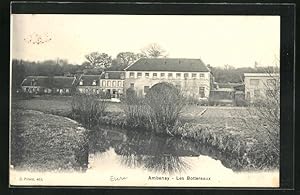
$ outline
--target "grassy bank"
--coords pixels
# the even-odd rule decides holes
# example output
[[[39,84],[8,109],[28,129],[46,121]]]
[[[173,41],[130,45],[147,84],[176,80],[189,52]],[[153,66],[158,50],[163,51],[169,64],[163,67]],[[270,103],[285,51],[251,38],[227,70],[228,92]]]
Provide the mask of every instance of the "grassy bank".
[[[16,168],[21,169],[23,168],[37,170],[65,170],[80,169],[86,166],[88,154],[86,130],[76,122],[64,117],[47,114],[38,111],[19,109],[13,109],[11,114],[11,164]]]
[[[204,143],[208,146],[214,148],[227,155],[232,161],[232,168],[238,170],[240,169],[247,170],[273,169],[279,167],[279,153],[272,149],[264,134],[249,127],[249,124],[256,125],[255,129],[265,130],[263,122],[254,117],[249,117],[247,108],[239,107],[213,107],[191,106],[185,106],[179,118],[180,122],[176,124],[170,132],[175,136],[185,139],[193,139],[195,143],[199,142]],[[23,111],[27,109],[43,111],[42,112],[55,114],[63,116],[70,116],[71,108],[71,97],[41,97],[28,100],[20,100],[13,102],[14,108],[22,109]],[[137,128],[134,123],[130,123],[126,122],[126,116],[122,109],[122,105],[117,103],[107,103],[107,112],[102,116],[97,119],[97,125],[105,125],[125,128],[130,130]],[[53,129],[50,123],[49,125],[50,129]],[[69,139],[66,136],[61,139]],[[61,121],[56,124],[62,125]],[[24,125],[29,129],[32,127]]]

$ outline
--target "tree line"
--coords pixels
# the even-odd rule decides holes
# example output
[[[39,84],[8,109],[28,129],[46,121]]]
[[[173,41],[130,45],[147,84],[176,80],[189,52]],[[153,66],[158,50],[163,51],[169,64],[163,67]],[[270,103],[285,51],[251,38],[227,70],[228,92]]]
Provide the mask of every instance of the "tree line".
[[[104,71],[109,70],[113,71],[122,70],[134,62],[141,58],[152,58],[167,57],[166,51],[159,44],[153,43],[143,48],[142,48],[140,53],[136,53],[127,51],[125,52],[121,52],[114,58],[106,53],[96,52],[92,52],[86,55],[85,56],[85,61],[81,64],[74,64],[70,63],[65,59],[60,59],[40,61],[35,62],[33,61],[28,61],[17,59],[12,59],[12,85],[13,89],[17,89],[25,77],[30,75],[35,76],[74,76],[82,74],[100,74]],[[236,68],[227,64],[223,67],[215,67],[208,65],[211,71],[215,78],[215,82],[221,82],[225,83],[232,82],[242,82],[243,78],[243,74],[246,72],[266,72],[265,68],[253,68],[249,67],[243,68]],[[268,70],[275,67],[267,67]]]

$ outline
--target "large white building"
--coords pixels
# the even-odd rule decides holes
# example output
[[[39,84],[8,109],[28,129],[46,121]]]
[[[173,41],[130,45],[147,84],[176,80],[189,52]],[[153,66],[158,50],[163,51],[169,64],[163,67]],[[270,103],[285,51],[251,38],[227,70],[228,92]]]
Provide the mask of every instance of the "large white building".
[[[252,101],[256,99],[270,97],[268,96],[272,96],[275,94],[279,94],[280,86],[280,78],[278,73],[244,73],[245,94],[245,99],[251,102]]]
[[[199,59],[171,58],[142,58],[137,61],[125,69],[125,77],[124,88],[125,92],[128,88],[134,89],[138,95],[142,96],[146,94],[149,89],[154,85],[161,82],[167,82],[171,83],[183,91],[185,95],[195,98],[200,99],[202,98],[207,99],[209,96],[212,78],[210,71],[206,65]]]

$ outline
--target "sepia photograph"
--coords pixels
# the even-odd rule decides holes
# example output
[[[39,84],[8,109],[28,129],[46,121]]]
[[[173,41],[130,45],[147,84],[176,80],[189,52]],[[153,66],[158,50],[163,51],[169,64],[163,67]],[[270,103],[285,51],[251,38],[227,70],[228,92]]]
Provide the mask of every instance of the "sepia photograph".
[[[139,15],[103,14],[11,14],[10,115],[10,147],[9,182],[11,186],[120,186],[143,187],[263,187],[280,188],[280,16],[256,15]]]

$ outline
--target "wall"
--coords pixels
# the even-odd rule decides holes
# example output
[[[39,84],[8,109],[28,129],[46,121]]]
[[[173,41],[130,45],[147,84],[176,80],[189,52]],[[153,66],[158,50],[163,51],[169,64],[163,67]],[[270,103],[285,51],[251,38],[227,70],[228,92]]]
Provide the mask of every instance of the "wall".
[[[149,86],[150,88],[154,85],[161,82],[167,82],[171,83],[176,86],[176,85],[180,85],[181,90],[187,95],[190,96],[197,98],[200,98],[199,91],[199,87],[205,87],[205,92],[204,90],[205,98],[209,98],[210,86],[210,73],[208,72],[193,72],[194,73],[196,73],[196,78],[192,78],[192,73],[192,72],[165,72],[149,71],[126,71],[125,74],[124,90],[126,91],[126,89],[130,88],[130,84],[134,82],[134,90],[137,91],[138,95],[145,95],[144,90],[144,86]],[[171,78],[168,77],[168,73],[173,73],[173,77]],[[160,77],[161,73],[165,73],[165,77],[163,78]],[[184,79],[184,73],[188,73],[188,77]],[[130,77],[131,72],[135,73],[134,74],[134,78]],[[157,78],[153,77],[153,73],[157,73]],[[181,73],[180,77],[176,77],[176,73]],[[137,73],[142,73],[142,76],[140,77],[137,76]],[[149,73],[149,77],[145,77],[145,73]],[[200,73],[203,74],[204,77],[200,77]]]
[[[251,101],[257,98],[262,98],[266,97],[266,91],[269,90],[273,90],[277,88],[278,86],[279,88],[279,76],[245,76],[244,82],[245,84],[245,99],[249,101]],[[276,85],[274,86],[269,84],[268,81],[270,79],[276,79]],[[252,79],[257,79],[259,80],[257,85],[253,85],[250,83]],[[260,95],[256,96],[255,95],[255,90],[259,90]],[[276,86],[277,84],[277,87]]]

